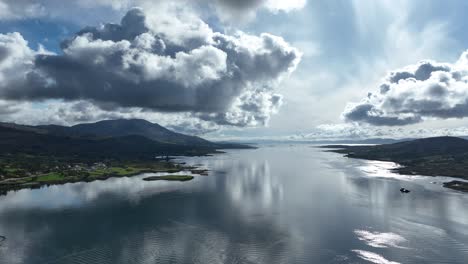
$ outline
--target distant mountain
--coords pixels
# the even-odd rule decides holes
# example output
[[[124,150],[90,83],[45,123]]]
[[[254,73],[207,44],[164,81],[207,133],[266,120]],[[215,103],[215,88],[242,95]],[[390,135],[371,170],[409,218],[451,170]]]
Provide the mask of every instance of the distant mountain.
[[[46,155],[60,157],[69,157],[78,156],[82,159],[113,158],[133,158],[137,159],[142,158],[150,158],[159,155],[202,155],[215,152],[215,149],[207,147],[194,147],[182,145],[157,142],[142,136],[133,135],[118,137],[111,137],[99,139],[59,136],[50,134],[38,133],[28,130],[20,130],[9,127],[0,126],[0,154],[15,154]]]
[[[0,123],[0,154],[12,153],[17,154],[22,153],[36,155],[73,156],[125,158],[142,156],[151,157],[158,155],[203,155],[215,152],[219,149],[228,148],[250,148],[249,146],[238,144],[232,144],[216,143],[194,136],[185,135],[171,131],[159,125],[143,120],[134,119],[130,120],[111,120],[88,124],[82,124],[70,127],[53,125],[33,126],[20,125],[9,123]]]
[[[410,138],[399,139],[381,138],[370,138],[368,139],[346,139],[312,140],[291,140],[269,139],[249,139],[238,141],[247,144],[317,144],[321,145],[328,144],[326,145],[334,144],[332,145],[341,144],[388,144],[406,141],[414,140]]]
[[[133,135],[143,136],[154,141],[165,143],[178,144],[194,146],[218,147],[218,145],[212,142],[206,140],[199,137],[186,135],[169,130],[158,124],[152,123],[148,121],[140,119],[121,119],[117,120],[107,120],[94,123],[79,124],[74,126],[68,127],[53,125],[39,126],[35,127],[47,131],[50,133],[57,135],[61,135],[87,137],[119,137]]]
[[[181,145],[196,147],[204,147],[218,149],[227,149],[252,148],[245,144],[213,142],[206,140],[196,136],[192,136],[172,131],[158,124],[141,119],[119,119],[117,120],[107,120],[94,123],[86,123],[73,126],[47,125],[34,126],[20,125],[12,123],[0,123],[0,126],[6,127],[43,134],[48,134],[58,136],[81,138],[103,139],[104,138],[129,136],[131,135],[142,136],[157,142],[162,143]]]
[[[413,139],[399,139],[379,138],[371,138],[367,139],[356,139],[344,140],[346,139],[338,140],[323,140],[315,141],[312,143],[321,144],[390,144],[411,140]]]
[[[414,174],[434,176],[450,176],[468,179],[468,140],[456,137],[447,137],[438,137],[419,139],[391,144],[368,146],[333,145],[323,146],[325,148],[331,148],[333,152],[346,154],[346,157],[372,160],[389,161],[404,165],[400,168],[395,170],[402,174]]]
[[[390,144],[386,144],[371,146],[354,146],[330,145],[327,147],[339,148],[343,149],[350,156],[362,158],[370,157],[368,159],[389,160],[404,160],[421,158],[439,155],[456,155],[468,153],[468,140],[456,137],[437,137],[418,139]]]

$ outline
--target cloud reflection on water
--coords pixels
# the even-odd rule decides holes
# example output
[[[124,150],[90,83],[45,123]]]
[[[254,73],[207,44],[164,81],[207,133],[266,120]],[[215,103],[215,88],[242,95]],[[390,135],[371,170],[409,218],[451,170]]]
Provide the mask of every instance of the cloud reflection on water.
[[[428,259],[456,263],[468,256],[464,242],[468,241],[466,210],[462,210],[467,201],[467,197],[450,191],[434,191],[427,189],[418,182],[366,176],[360,168],[362,161],[347,159],[304,146],[280,146],[255,150],[233,151],[211,157],[187,158],[189,164],[201,163],[211,170],[210,176],[200,176],[187,183],[161,182],[143,182],[140,176],[129,178],[116,178],[101,182],[52,186],[47,189],[19,191],[0,197],[0,234],[8,235],[8,242],[0,253],[0,263],[44,263],[55,260],[59,263],[146,263],[273,263],[360,263],[366,261],[385,264],[406,263],[407,258],[418,264]],[[409,196],[399,192],[401,183],[413,190]]]
[[[369,262],[377,264],[401,264],[398,262],[396,262],[388,260],[382,256],[376,253],[371,252],[362,250],[353,250],[358,256],[360,258]]]
[[[406,248],[398,245],[407,241],[404,237],[397,234],[389,232],[385,233],[366,231],[368,230],[355,230],[354,232],[358,237],[359,240],[364,241],[368,245],[372,247],[381,248],[395,247],[396,248]]]
[[[143,181],[142,179],[149,176],[164,175],[168,173],[150,173],[132,177],[110,178],[102,181],[70,183],[61,185],[53,185],[39,189],[26,189],[10,192],[5,196],[0,196],[0,202],[3,206],[0,207],[0,212],[13,209],[17,210],[33,208],[52,209],[65,209],[71,207],[79,207],[91,203],[100,201],[102,196],[110,195],[135,202],[137,202],[145,197],[159,193],[178,190],[183,190],[191,187],[198,182],[197,176],[193,181],[185,183],[162,181],[151,182]],[[182,172],[185,174],[190,174],[190,172]]]

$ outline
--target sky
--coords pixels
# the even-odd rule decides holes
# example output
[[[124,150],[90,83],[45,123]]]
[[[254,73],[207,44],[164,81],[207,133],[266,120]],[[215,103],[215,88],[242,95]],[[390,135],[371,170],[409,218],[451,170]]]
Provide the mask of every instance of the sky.
[[[180,132],[203,136],[212,139],[276,139],[301,140],[334,139],[396,138],[450,135],[458,136],[468,135],[468,37],[466,33],[468,4],[464,1],[403,0],[197,0],[161,1],[139,0],[0,0],[0,121],[24,124],[56,124],[65,125],[119,118],[143,118]]]

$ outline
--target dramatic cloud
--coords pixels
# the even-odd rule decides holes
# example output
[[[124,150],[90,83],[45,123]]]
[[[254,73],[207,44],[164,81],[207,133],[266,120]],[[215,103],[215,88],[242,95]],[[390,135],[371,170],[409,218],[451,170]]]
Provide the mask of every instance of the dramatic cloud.
[[[381,84],[377,93],[371,93],[359,103],[348,104],[343,114],[344,120],[367,123],[374,125],[404,125],[417,123],[429,118],[438,118],[443,119],[468,117],[468,51],[465,51],[455,63],[440,63],[432,61],[422,61],[415,65],[411,65],[396,71],[390,72]]]
[[[147,16],[140,8],[133,8],[125,15],[120,24],[106,24],[96,28],[92,27],[85,28],[72,38],[62,43],[63,53],[59,55],[51,54],[41,49],[32,51],[19,33],[0,34],[0,97],[6,100],[38,101],[52,99],[71,101],[85,100],[107,110],[126,108],[139,108],[147,111],[166,112],[185,112],[197,117],[223,125],[250,126],[266,124],[271,114],[276,112],[281,103],[281,96],[274,93],[274,89],[283,77],[292,72],[300,61],[301,53],[280,38],[269,34],[254,36],[239,32],[232,36],[215,32],[199,18],[175,12],[169,16]]]

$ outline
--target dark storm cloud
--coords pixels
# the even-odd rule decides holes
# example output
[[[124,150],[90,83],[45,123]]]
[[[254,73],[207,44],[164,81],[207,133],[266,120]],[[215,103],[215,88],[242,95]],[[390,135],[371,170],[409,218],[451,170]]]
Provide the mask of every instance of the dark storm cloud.
[[[468,117],[468,52],[464,52],[456,63],[451,64],[428,61],[423,61],[415,65],[408,66],[401,70],[390,72],[381,84],[379,93],[375,94],[371,93],[359,103],[349,103],[342,115],[346,121],[359,122],[375,125],[404,125],[420,122],[427,118],[461,118]]]
[[[173,29],[170,33],[161,24],[149,22],[147,15],[140,9],[136,8],[131,10],[125,15],[120,24],[106,24],[98,28],[87,27],[62,44],[63,55],[40,54],[29,49],[19,34],[13,36],[21,39],[17,44],[7,40],[12,37],[0,34],[0,51],[2,46],[20,48],[30,52],[16,56],[28,64],[19,68],[17,60],[4,69],[4,73],[12,69],[23,69],[15,76],[2,75],[2,68],[0,63],[0,75],[5,81],[0,84],[0,95],[3,99],[32,101],[36,100],[57,99],[73,101],[86,100],[109,110],[113,108],[134,107],[163,112],[189,112],[206,120],[213,116],[212,121],[222,124],[242,126],[264,124],[280,105],[280,96],[274,94],[273,90],[282,77],[293,71],[300,60],[300,53],[281,38],[268,34],[253,36],[241,32],[231,36],[214,32],[198,18],[193,21],[181,21],[175,16],[167,16],[173,20],[166,23],[186,26],[190,26],[191,31]],[[2,58],[7,61],[12,56],[3,52]]]

